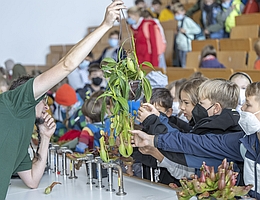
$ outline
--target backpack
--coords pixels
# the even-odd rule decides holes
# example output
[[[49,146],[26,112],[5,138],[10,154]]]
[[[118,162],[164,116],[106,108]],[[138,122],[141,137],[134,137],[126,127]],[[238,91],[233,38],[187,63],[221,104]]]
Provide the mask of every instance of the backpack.
[[[148,26],[152,24],[153,25],[156,41],[156,43],[158,55],[160,55],[164,53],[166,49],[166,42],[165,37],[160,29],[160,28],[156,22],[154,21],[153,21],[149,23],[146,23],[150,21],[145,21],[147,22],[143,24],[143,32],[147,40],[149,54],[151,51],[151,45],[149,41],[150,37],[149,27]],[[151,23],[154,22],[154,24]]]

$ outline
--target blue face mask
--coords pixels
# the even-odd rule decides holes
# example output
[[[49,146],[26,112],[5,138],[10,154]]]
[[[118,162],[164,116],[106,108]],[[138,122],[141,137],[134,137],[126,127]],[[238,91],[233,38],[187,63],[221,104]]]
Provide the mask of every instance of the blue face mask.
[[[184,16],[185,15],[179,14],[177,15],[176,13],[174,17],[175,19],[175,20],[179,21],[183,20]]]
[[[136,24],[136,21],[133,19],[129,17],[127,18],[127,22],[129,25],[133,25]]]
[[[108,41],[109,45],[113,48],[117,47],[119,43],[119,40],[118,39],[110,38]]]
[[[86,60],[82,61],[82,62],[79,66],[80,69],[85,69],[89,66],[90,62],[91,61]]]
[[[222,5],[222,7],[226,9],[230,7],[230,2],[223,2]]]

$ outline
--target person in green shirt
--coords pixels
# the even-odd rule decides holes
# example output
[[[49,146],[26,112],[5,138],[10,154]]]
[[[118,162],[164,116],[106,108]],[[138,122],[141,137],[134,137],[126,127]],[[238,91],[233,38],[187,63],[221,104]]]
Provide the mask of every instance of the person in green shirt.
[[[52,118],[45,112],[46,108],[45,102],[42,100],[46,92],[62,80],[75,69],[76,69],[101,38],[113,25],[115,20],[119,20],[121,9],[126,9],[121,0],[115,0],[107,7],[105,17],[100,26],[94,31],[79,42],[53,67],[35,78],[26,79],[16,84],[17,87],[12,87],[11,90],[0,94],[0,125],[1,129],[0,134],[1,138],[0,143],[0,158],[1,162],[0,167],[0,178],[1,182],[0,187],[0,200],[5,199],[10,179],[13,173],[17,173],[26,185],[30,188],[37,188],[43,174],[46,164],[47,154],[50,138],[53,133],[53,129],[55,129],[55,125]],[[28,149],[35,121],[36,119],[41,137],[41,141],[38,152],[40,156],[39,159],[32,163],[28,154]]]

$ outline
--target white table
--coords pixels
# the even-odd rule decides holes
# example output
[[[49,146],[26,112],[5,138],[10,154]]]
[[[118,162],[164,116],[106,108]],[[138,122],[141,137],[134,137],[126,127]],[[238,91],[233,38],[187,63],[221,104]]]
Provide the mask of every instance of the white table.
[[[175,191],[166,186],[160,184],[152,183],[149,181],[144,180],[133,177],[124,176],[124,190],[127,194],[124,196],[117,196],[116,193],[118,191],[117,174],[114,174],[113,179],[113,188],[117,191],[113,192],[109,192],[105,190],[108,188],[107,183],[107,178],[103,178],[103,185],[106,186],[102,189],[96,188],[97,182],[96,178],[94,180],[95,184],[93,186],[87,185],[87,178],[86,173],[85,166],[82,166],[80,170],[75,172],[79,179],[69,179],[59,175],[55,175],[54,173],[46,173],[43,177],[38,188],[36,189],[28,189],[23,182],[19,179],[12,179],[9,188],[7,195],[6,200],[39,200],[43,199],[52,200],[50,199],[57,200],[61,199],[64,200],[84,200],[82,199],[91,200],[99,200],[103,199],[108,200],[112,199],[133,200],[173,200],[178,199]],[[56,185],[53,189],[51,193],[47,195],[44,192],[45,188],[50,185],[53,181],[57,181],[62,183],[62,185]]]

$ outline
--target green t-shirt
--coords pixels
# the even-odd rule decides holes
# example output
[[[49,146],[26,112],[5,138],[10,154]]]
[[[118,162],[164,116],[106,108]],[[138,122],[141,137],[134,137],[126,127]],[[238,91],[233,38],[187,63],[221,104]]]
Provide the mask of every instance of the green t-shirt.
[[[35,106],[37,105],[41,98],[39,100],[35,101],[33,93],[33,83],[34,79],[30,79],[24,84],[18,87],[14,90],[10,91],[0,94],[0,139],[1,137],[0,144],[0,200],[5,199],[10,180],[12,174],[16,172],[23,171],[31,169],[32,163],[28,153],[28,149],[30,142],[34,124],[35,120]]]

